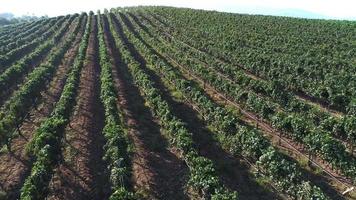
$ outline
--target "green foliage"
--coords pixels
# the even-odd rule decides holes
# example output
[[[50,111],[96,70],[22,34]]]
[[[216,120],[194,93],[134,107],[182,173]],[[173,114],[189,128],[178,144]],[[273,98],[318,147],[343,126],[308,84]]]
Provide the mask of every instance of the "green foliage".
[[[105,151],[104,159],[109,163],[110,177],[113,192],[109,199],[136,199],[132,192],[128,191],[128,182],[130,174],[130,166],[128,146],[128,140],[124,128],[124,124],[121,123],[119,111],[116,103],[117,99],[114,83],[112,76],[112,66],[110,62],[104,35],[104,27],[108,28],[106,23],[103,21],[103,17],[98,11],[98,19],[97,24],[98,28],[99,54],[101,70],[100,79],[101,86],[100,97],[105,109],[105,127],[104,125],[103,133],[107,141],[104,147]]]
[[[30,108],[36,103],[36,99],[40,96],[42,90],[46,88],[46,83],[51,79],[57,67],[65,53],[69,48],[71,44],[75,37],[75,34],[80,30],[78,25],[76,29],[67,39],[62,48],[55,49],[49,53],[48,57],[47,62],[42,64],[33,70],[27,77],[28,81],[23,84],[6,103],[1,110],[2,114],[0,114],[0,139],[1,137],[0,145],[8,144],[12,137],[12,135],[18,124],[20,124]],[[67,29],[74,18],[72,16],[70,21],[69,19],[64,26],[55,34],[57,35],[65,34],[64,33]],[[10,82],[13,80],[7,78],[1,79],[10,74],[5,75],[0,77],[0,81],[2,84],[1,80],[6,80]],[[22,69],[16,68],[20,70]]]
[[[223,196],[226,199],[237,199],[237,194],[226,189],[219,181],[211,160],[199,156],[194,146],[191,133],[186,128],[184,123],[173,114],[169,105],[162,97],[160,91],[154,87],[154,83],[144,71],[141,64],[136,61],[133,57],[133,52],[125,48],[125,44],[132,47],[133,44],[124,42],[126,36],[121,35],[116,31],[118,24],[114,24],[113,20],[114,16],[110,13],[108,16],[110,27],[112,33],[116,44],[122,54],[122,58],[127,65],[134,79],[135,84],[139,86],[142,93],[150,108],[152,109],[153,113],[160,121],[161,126],[168,132],[171,144],[176,146],[180,150],[182,151],[184,159],[190,170],[190,177],[189,184],[205,198],[212,198],[216,199]],[[124,27],[123,29],[125,33],[134,44],[137,45],[130,33]],[[146,56],[147,60],[151,66],[152,64],[151,56]]]
[[[340,169],[345,176],[355,179],[356,175],[356,171],[353,173],[353,168],[356,164],[356,160],[343,146],[342,142],[332,137],[337,137],[344,140],[348,137],[343,125],[343,119],[331,115],[303,102],[299,99],[295,97],[293,92],[288,91],[289,88],[282,87],[284,81],[278,78],[271,78],[272,84],[268,79],[262,80],[249,77],[240,65],[237,66],[231,62],[221,62],[226,59],[214,53],[219,52],[225,52],[220,49],[208,50],[214,45],[206,46],[205,38],[198,34],[198,30],[187,29],[183,32],[177,33],[168,28],[164,23],[171,23],[177,26],[181,26],[183,22],[189,27],[187,24],[194,23],[196,19],[192,19],[193,21],[186,21],[178,16],[185,12],[190,13],[199,18],[203,15],[209,18],[215,14],[207,12],[202,13],[184,9],[158,8],[151,8],[157,13],[168,17],[162,22],[158,22],[159,17],[151,13],[147,14],[147,9],[141,13],[139,8],[133,11],[133,15],[129,9],[125,18],[132,18],[137,30],[143,29],[139,33],[145,42],[160,52],[164,57],[172,58],[190,73],[197,76],[233,101],[241,105],[243,109],[250,111],[273,125],[298,142],[303,143],[311,149],[316,149],[323,159],[326,160],[336,168]],[[204,24],[200,22],[196,25],[209,34],[214,31],[210,29],[215,23],[203,20]],[[308,139],[315,133],[320,135],[318,140],[314,141]],[[343,148],[335,148],[335,152],[331,154],[329,147],[333,145]],[[330,132],[330,125],[324,126],[332,120],[334,124],[333,130]],[[263,64],[271,64],[267,57],[263,57]],[[194,40],[187,38],[184,33],[188,33],[191,33]],[[221,121],[214,126],[223,125],[225,121]],[[167,14],[167,10],[172,11],[172,17]],[[219,41],[225,41],[229,43],[226,38],[220,38]],[[213,41],[221,35],[214,35]],[[327,146],[327,148],[319,148],[316,146]],[[172,34],[174,37],[167,37],[167,34]],[[277,65],[282,63],[275,61],[273,63]],[[283,96],[283,101],[279,100],[279,96]],[[149,38],[149,34],[154,35],[154,38]],[[220,31],[215,34],[226,34]],[[229,132],[229,128],[221,132]],[[279,90],[279,95],[276,95],[277,89]],[[228,58],[235,56],[229,54]],[[215,17],[222,18],[224,15]],[[173,77],[169,80],[175,80]],[[312,148],[311,145],[317,145]],[[200,50],[193,50],[197,48]],[[194,100],[200,100],[196,98]]]
[[[110,196],[109,200],[134,200],[139,198],[137,197],[133,194],[125,189],[124,187],[121,187],[119,188],[113,192],[114,193]]]
[[[261,133],[256,130],[247,127],[241,124],[234,118],[230,112],[214,103],[204,92],[199,86],[192,81],[189,81],[183,78],[180,71],[165,60],[155,56],[156,53],[171,51],[166,48],[164,43],[158,41],[157,39],[151,38],[143,31],[136,27],[130,29],[128,24],[131,22],[125,22],[126,26],[122,27],[131,42],[136,46],[140,53],[145,58],[151,69],[160,74],[163,79],[167,80],[191,102],[198,107],[200,111],[205,117],[210,126],[214,127],[220,135],[227,135],[234,136],[232,140],[227,143],[223,143],[222,145],[227,147],[233,154],[241,154],[251,159],[263,167],[263,171],[269,178],[281,191],[286,193],[294,198],[298,197],[297,193],[302,191],[301,187],[304,183],[300,168],[297,164],[285,158],[284,155],[274,150],[266,138],[263,137]],[[290,121],[290,128],[297,128],[301,133],[305,131],[303,121],[291,118]],[[265,108],[263,101],[258,100],[260,107],[257,109],[262,111],[267,116],[271,115],[271,111]],[[201,71],[205,71],[202,77],[217,77],[206,71],[206,67],[201,66]],[[214,179],[210,179],[205,182],[197,181],[203,185],[208,183],[214,185]],[[217,88],[225,87],[224,85],[217,85],[223,82],[223,79],[216,79]],[[184,58],[183,56],[178,56],[178,51],[175,51],[173,56],[177,59]],[[226,119],[232,120],[227,127],[223,126]],[[124,13],[117,16],[120,19],[125,17]],[[327,199],[329,198],[322,193],[322,199]],[[226,87],[229,91],[234,91],[230,87]],[[197,65],[188,65],[192,68]],[[256,95],[251,98],[260,98]],[[250,104],[257,101],[253,100]],[[205,167],[200,169],[204,171]],[[192,62],[191,58],[188,62]],[[211,174],[211,171],[206,172]]]
[[[346,141],[353,148],[356,138],[356,101],[354,69],[355,61],[354,43],[350,42],[355,34],[355,24],[350,22],[319,21],[261,16],[253,16],[160,7],[147,7],[143,10],[139,8],[104,10],[104,15],[91,13],[77,55],[69,73],[61,96],[50,116],[43,121],[26,148],[35,162],[21,190],[21,199],[45,199],[53,170],[59,159],[62,134],[74,107],[81,70],[86,55],[92,18],[97,17],[100,68],[100,98],[105,110],[105,123],[102,133],[106,139],[104,160],[108,163],[112,193],[109,199],[140,199],[131,189],[129,183],[131,170],[129,142],[117,102],[117,93],[112,75],[112,67],[105,39],[105,30],[110,32],[121,55],[142,95],[167,134],[171,145],[180,150],[183,158],[189,168],[189,185],[205,199],[238,199],[237,193],[229,190],[222,184],[211,160],[200,156],[189,131],[183,121],[177,118],[150,76],[143,68],[148,68],[158,74],[179,93],[179,97],[188,101],[196,107],[206,120],[207,124],[215,130],[219,144],[233,155],[241,155],[257,165],[260,173],[280,191],[295,199],[329,199],[320,189],[305,180],[299,165],[274,148],[261,132],[240,122],[235,114],[211,100],[196,80],[188,80],[182,75],[188,72],[212,87],[264,121],[268,122],[294,140],[305,145],[310,152],[319,156],[352,180],[356,180],[356,159],[339,139]],[[70,47],[80,29],[79,25],[85,14],[77,14],[29,23],[22,26],[12,25],[0,31],[0,96],[7,93],[26,76],[26,81],[4,105],[0,112],[0,145],[9,144],[17,127],[23,120],[31,107],[37,104],[37,100],[55,72],[65,53]],[[343,117],[336,117],[316,106],[305,103],[297,95],[304,95],[344,113]],[[78,24],[71,35],[65,36],[64,43],[60,48],[54,48],[67,32],[70,25],[76,19]],[[27,67],[49,52],[48,60],[33,70]],[[18,60],[27,51],[32,52]]]
[[[20,199],[27,200],[34,199],[44,199],[48,191],[48,184],[52,176],[53,169],[58,161],[59,160],[62,134],[63,131],[68,122],[71,113],[75,103],[75,98],[79,83],[79,78],[82,66],[85,58],[85,54],[88,44],[90,30],[91,18],[89,18],[79,49],[79,52],[75,59],[74,63],[69,74],[61,96],[50,116],[44,120],[36,131],[32,140],[27,146],[28,151],[36,160],[34,165],[31,170],[31,174],[26,178],[25,183],[21,189],[21,194]],[[64,44],[64,48],[73,42],[77,33],[78,33],[80,26],[78,22],[76,30],[69,37]],[[54,63],[59,62],[54,60],[60,59],[66,50],[57,50],[57,54],[52,57]],[[86,18],[86,14],[82,14],[80,18]]]

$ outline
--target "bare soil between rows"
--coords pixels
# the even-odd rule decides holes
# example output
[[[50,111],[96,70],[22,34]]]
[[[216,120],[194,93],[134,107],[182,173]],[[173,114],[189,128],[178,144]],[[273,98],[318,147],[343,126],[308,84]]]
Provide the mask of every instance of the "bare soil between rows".
[[[42,92],[40,100],[42,102],[35,108],[31,109],[28,116],[20,126],[20,135],[13,139],[11,143],[11,151],[8,153],[2,153],[0,156],[0,190],[6,191],[8,199],[17,199],[21,191],[19,191],[25,179],[30,172],[32,164],[32,160],[26,154],[26,145],[32,138],[34,133],[44,119],[49,116],[60,96],[64,86],[70,66],[73,62],[78,50],[82,32],[80,31],[72,47],[67,51],[62,60],[62,64],[60,64],[52,80],[49,84],[46,91]],[[74,28],[73,24],[68,33],[72,32]],[[83,29],[83,23],[82,25],[82,31]],[[67,36],[64,36],[63,40]]]
[[[140,94],[139,89],[133,84],[133,78],[128,71],[126,64],[120,60],[120,53],[114,45],[114,41],[107,28],[107,21],[106,23],[106,40],[110,47],[109,52],[114,62],[113,71],[113,75],[118,93],[118,103],[124,114],[124,118],[129,130],[128,134],[134,146],[134,151],[132,159],[132,180],[135,190],[147,195],[146,199],[188,199],[185,189],[185,185],[188,171],[188,169],[184,162],[180,157],[178,151],[168,145],[167,140],[162,134],[157,120],[152,115],[143,98]],[[119,34],[123,37],[123,33],[119,30]],[[129,41],[123,39],[126,43]]]
[[[110,187],[106,168],[106,164],[103,160],[103,148],[105,140],[102,134],[102,129],[104,125],[104,110],[100,100],[100,83],[99,79],[100,71],[100,67],[98,63],[97,19],[93,18],[91,26],[92,27],[89,39],[89,43],[84,64],[81,75],[77,100],[77,105],[68,125],[65,130],[62,153],[63,160],[55,170],[54,175],[49,185],[50,191],[47,199],[75,199],[79,200],[86,199],[107,199],[110,193]]]

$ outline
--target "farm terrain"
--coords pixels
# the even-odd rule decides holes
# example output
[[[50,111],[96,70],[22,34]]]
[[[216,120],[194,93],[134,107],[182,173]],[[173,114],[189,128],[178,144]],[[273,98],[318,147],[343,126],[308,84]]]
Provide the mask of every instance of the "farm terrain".
[[[121,8],[63,16],[0,27],[0,199],[21,199],[25,200],[94,199],[128,200],[135,199],[215,199],[268,200],[272,199],[313,200],[335,199],[356,200],[356,23],[351,21],[317,20],[237,14],[168,7],[147,7]]]

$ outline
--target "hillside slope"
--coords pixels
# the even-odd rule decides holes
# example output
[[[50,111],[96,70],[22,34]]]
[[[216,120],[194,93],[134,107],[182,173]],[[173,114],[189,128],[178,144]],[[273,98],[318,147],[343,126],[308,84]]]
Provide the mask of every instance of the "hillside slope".
[[[350,21],[312,20],[281,17],[245,15],[169,7],[131,7],[106,10],[102,13],[86,13],[62,16],[0,28],[0,146],[0,199],[216,199],[250,199],[356,199],[356,191],[352,190],[356,180],[356,155],[355,151],[356,129],[356,23]]]

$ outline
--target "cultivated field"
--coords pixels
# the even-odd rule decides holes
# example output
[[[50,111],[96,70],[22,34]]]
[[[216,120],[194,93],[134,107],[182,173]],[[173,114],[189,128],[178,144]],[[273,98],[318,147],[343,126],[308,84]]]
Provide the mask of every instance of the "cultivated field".
[[[16,24],[0,28],[0,199],[48,200],[71,199],[112,199],[159,199],[168,200],[203,199],[226,200],[230,199],[255,200],[288,199],[295,200],[356,199],[356,133],[356,22],[346,21],[296,19],[283,17],[244,15],[168,7],[131,7],[56,17],[27,23]]]

